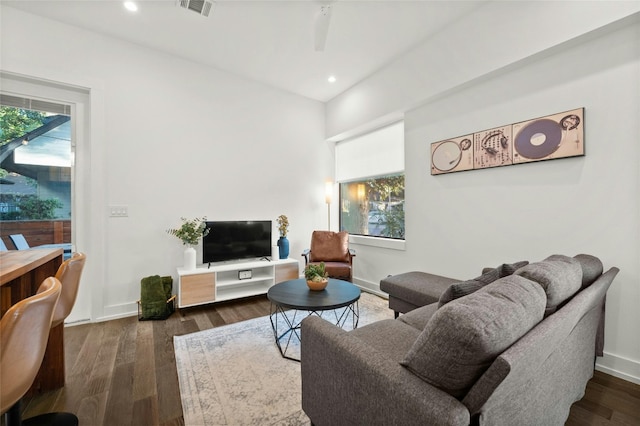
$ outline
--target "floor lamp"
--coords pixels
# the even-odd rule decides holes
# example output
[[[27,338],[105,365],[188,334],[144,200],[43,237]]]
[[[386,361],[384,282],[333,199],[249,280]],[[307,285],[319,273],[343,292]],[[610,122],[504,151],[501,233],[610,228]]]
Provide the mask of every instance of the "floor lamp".
[[[330,232],[330,206],[332,198],[333,187],[333,183],[331,181],[327,181],[325,185],[325,201],[327,205],[328,219],[328,229]]]

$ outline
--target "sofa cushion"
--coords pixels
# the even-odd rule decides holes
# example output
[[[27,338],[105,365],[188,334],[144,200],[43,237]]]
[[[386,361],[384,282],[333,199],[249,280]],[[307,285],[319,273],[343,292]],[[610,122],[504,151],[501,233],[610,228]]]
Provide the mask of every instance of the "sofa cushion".
[[[511,264],[505,264],[501,265],[497,268],[485,268],[482,275],[476,278],[462,282],[451,284],[440,297],[438,302],[440,307],[453,300],[468,295],[489,284],[499,279],[513,274],[518,269],[528,264],[528,261],[522,261]]]
[[[461,398],[491,364],[496,357],[538,323],[543,317],[546,300],[545,292],[541,287],[521,276],[511,275],[488,285],[465,297],[454,300],[436,311],[401,363],[419,377],[455,397]]]
[[[544,290],[547,296],[545,316],[555,312],[560,305],[572,296],[581,288],[582,282],[582,268],[579,261],[571,257],[560,255],[551,255],[541,262],[532,263],[516,271],[514,275],[519,275],[538,283]]]
[[[411,326],[420,331],[424,330],[426,325],[438,308],[438,303],[433,303],[428,305],[420,307],[404,314],[398,317],[398,320],[406,324]]]
[[[581,288],[585,288],[592,284],[603,272],[603,265],[601,261],[596,257],[591,255],[585,254],[579,254],[573,257],[579,261],[582,271],[582,284]]]
[[[313,231],[310,246],[310,261],[313,262],[327,261],[344,262],[349,262],[349,249],[348,240],[349,234],[345,231],[338,232],[324,231]]]
[[[415,306],[423,306],[431,304],[438,301],[443,292],[453,283],[459,282],[459,279],[455,279],[432,274],[418,271],[412,271],[386,277],[380,281],[380,289],[389,294],[390,298],[397,298],[409,302]]]
[[[350,335],[355,337],[373,347],[379,352],[384,353],[386,358],[392,359],[395,362],[400,362],[406,354],[419,335],[421,331],[402,322],[390,319],[375,322],[349,331]]]

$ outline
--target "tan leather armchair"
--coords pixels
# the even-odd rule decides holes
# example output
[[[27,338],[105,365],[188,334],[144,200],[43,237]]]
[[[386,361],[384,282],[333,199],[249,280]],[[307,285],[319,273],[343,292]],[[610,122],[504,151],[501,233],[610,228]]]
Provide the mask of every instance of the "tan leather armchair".
[[[324,261],[326,270],[330,278],[342,279],[351,282],[352,278],[353,257],[356,255],[355,250],[349,248],[348,243],[349,234],[345,231],[338,232],[328,231],[321,231],[315,230],[312,234],[310,248],[303,251],[302,255],[305,259],[305,267],[310,264],[318,264]]]

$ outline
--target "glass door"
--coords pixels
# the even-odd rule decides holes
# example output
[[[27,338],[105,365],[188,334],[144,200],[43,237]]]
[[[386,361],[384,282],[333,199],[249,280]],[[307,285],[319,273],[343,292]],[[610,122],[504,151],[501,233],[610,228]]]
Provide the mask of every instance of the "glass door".
[[[72,106],[59,103],[0,94],[0,235],[6,249],[21,249],[38,246],[64,247],[66,259],[71,255],[72,231],[72,201],[73,151]],[[14,235],[22,235],[22,239]]]

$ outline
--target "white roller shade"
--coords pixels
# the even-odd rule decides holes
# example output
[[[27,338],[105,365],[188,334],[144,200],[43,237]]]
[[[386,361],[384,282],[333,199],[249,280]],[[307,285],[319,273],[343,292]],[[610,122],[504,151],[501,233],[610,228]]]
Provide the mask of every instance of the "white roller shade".
[[[364,135],[359,136],[349,140],[337,143],[335,148],[336,168],[336,182],[346,182],[371,177],[400,173],[404,171],[404,122],[399,122]]]
[[[0,105],[18,108],[65,115],[71,115],[71,106],[47,101],[39,100],[0,94]]]

